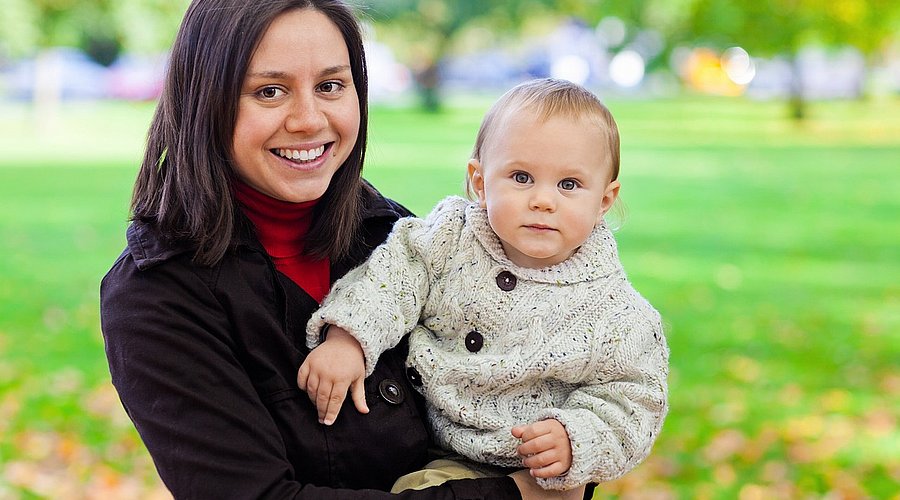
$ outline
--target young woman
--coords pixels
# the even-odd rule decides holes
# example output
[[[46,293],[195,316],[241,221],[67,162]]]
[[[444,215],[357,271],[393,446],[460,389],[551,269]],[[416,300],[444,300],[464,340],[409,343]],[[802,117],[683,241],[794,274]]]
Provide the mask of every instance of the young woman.
[[[367,106],[366,68],[359,29],[351,11],[339,0],[195,0],[189,7],[172,50],[166,85],[150,128],[147,148],[133,193],[133,221],[127,232],[127,247],[101,283],[101,321],[113,383],[166,484],[176,498],[385,498],[394,479],[424,465],[429,441],[422,412],[404,373],[405,346],[386,352],[365,384],[371,411],[367,416],[349,412],[336,426],[319,425],[315,405],[296,387],[296,370],[308,352],[304,342],[306,323],[332,282],[363,261],[408,210],[381,195],[360,178],[366,142]],[[519,498],[519,476],[449,482],[439,487],[404,494],[401,498]]]

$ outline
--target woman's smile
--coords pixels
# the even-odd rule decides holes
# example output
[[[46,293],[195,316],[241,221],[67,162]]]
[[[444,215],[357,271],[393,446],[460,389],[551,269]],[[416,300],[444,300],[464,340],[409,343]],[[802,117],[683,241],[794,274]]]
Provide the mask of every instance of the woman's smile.
[[[277,156],[279,160],[285,163],[291,168],[306,170],[314,170],[322,166],[329,157],[333,148],[334,142],[330,142],[317,147],[303,148],[280,148],[271,150],[272,153]]]

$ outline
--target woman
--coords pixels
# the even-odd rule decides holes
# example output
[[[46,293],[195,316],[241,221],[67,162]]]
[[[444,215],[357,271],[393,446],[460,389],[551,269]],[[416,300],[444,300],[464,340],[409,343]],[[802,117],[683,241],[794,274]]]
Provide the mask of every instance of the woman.
[[[381,498],[396,478],[425,464],[429,443],[423,416],[404,375],[404,346],[384,354],[366,385],[371,411],[367,416],[348,411],[333,427],[318,424],[315,407],[295,385],[296,370],[308,352],[304,346],[304,326],[331,283],[364,259],[408,210],[382,196],[360,179],[366,141],[367,109],[366,69],[359,29],[351,12],[340,0],[195,0],[189,7],[172,50],[166,84],[150,128],[147,148],[132,196],[133,222],[127,232],[128,246],[101,283],[101,321],[113,383],[165,482],[176,498]],[[529,488],[526,477],[452,481],[440,487],[405,493],[401,498],[517,498]]]

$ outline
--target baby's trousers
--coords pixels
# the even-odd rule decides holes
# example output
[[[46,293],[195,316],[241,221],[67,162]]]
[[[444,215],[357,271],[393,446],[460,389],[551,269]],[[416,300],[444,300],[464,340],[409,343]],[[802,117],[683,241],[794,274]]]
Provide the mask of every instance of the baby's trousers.
[[[459,479],[473,479],[487,477],[496,477],[506,475],[517,469],[502,468],[474,462],[456,453],[450,453],[443,450],[430,450],[434,458],[421,469],[407,474],[398,478],[391,489],[391,493],[398,493],[405,490],[419,490],[439,485],[447,481]],[[583,494],[586,499],[592,496],[594,485],[589,484]]]

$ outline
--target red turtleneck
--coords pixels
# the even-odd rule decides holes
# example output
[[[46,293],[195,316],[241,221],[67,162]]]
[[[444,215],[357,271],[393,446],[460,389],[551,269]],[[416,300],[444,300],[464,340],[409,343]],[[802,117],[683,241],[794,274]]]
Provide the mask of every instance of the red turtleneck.
[[[304,254],[304,241],[312,221],[312,214],[316,201],[294,203],[278,200],[262,193],[240,181],[234,180],[235,195],[245,214],[255,226],[259,240],[274,262],[276,269],[287,276],[319,303],[323,300],[329,289],[329,261],[325,259],[317,259]]]

